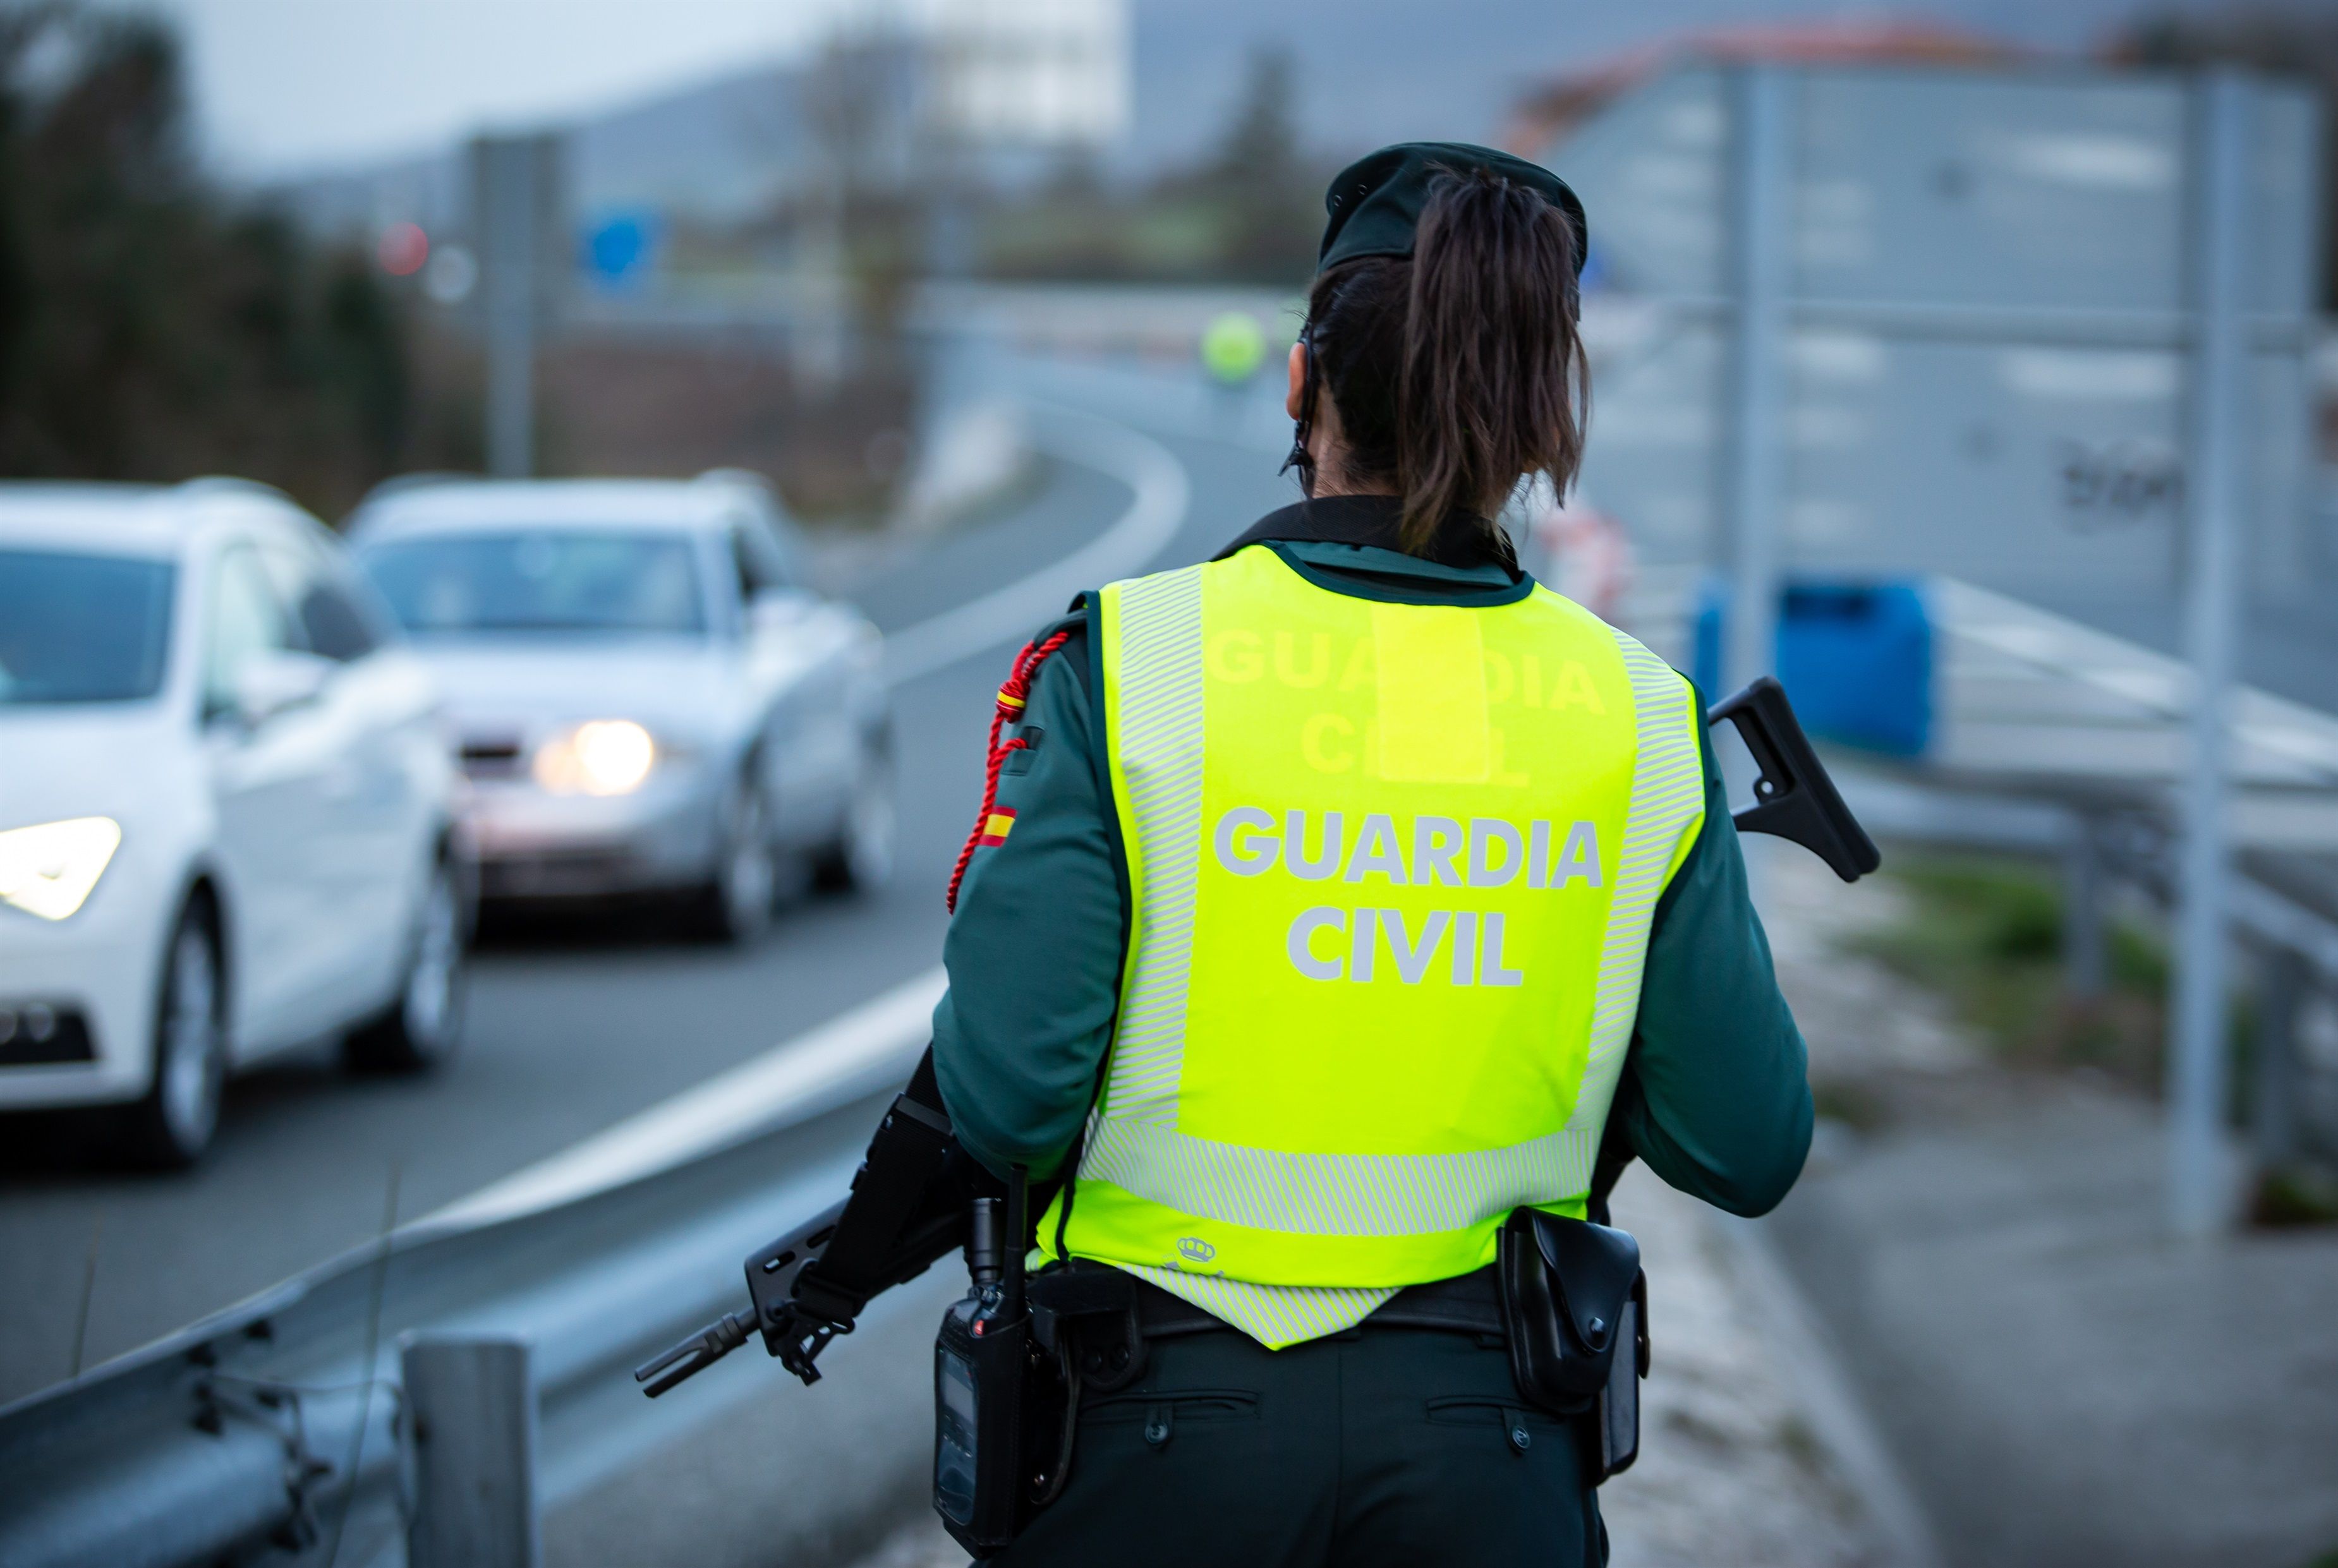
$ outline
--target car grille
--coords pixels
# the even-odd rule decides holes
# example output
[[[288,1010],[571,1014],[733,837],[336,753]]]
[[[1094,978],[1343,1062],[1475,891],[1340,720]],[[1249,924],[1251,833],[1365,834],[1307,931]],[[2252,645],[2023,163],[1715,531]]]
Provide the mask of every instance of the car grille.
[[[78,1009],[30,1002],[0,1004],[0,1067],[56,1064],[93,1061],[95,1054],[93,1039],[85,1018]]]
[[[521,746],[517,740],[507,738],[473,738],[465,740],[459,750],[462,770],[472,779],[500,779],[516,776],[521,770]]]
[[[480,863],[481,897],[490,899],[555,898],[629,891],[642,884],[642,868],[632,856],[621,850],[584,850],[545,854],[490,857]]]

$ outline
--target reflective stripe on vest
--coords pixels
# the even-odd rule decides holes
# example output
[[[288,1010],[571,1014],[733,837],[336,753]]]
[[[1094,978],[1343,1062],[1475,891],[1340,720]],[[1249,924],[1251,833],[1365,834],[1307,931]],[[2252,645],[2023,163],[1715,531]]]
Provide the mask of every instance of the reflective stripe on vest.
[[[1500,1218],[1522,1203],[1578,1213],[1636,1015],[1650,918],[1702,822],[1701,722],[1687,682],[1636,642],[1545,589],[1499,605],[1390,604],[1317,587],[1272,549],[1252,546],[1223,562],[1115,584],[1101,594],[1101,646],[1110,774],[1132,884],[1130,948],[1105,1088],[1090,1123],[1066,1250],[1140,1270],[1212,1307],[1240,1285],[1311,1288],[1370,1304],[1385,1289],[1464,1272],[1489,1262]],[[1325,1320],[1286,1301],[1281,1318]]]

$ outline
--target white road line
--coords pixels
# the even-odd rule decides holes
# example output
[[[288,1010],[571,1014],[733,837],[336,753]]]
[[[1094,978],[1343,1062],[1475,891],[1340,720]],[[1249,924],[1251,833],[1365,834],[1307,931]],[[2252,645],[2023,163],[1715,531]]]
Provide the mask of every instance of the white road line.
[[[1204,384],[1198,375],[1181,375],[1091,361],[1045,359],[1032,365],[1058,398],[1077,398],[1082,408],[1112,416],[1154,432],[1240,447],[1280,458],[1290,450],[1293,433],[1280,388],[1262,379],[1238,392]]]
[[[1105,469],[1135,492],[1128,508],[1108,529],[1067,556],[1005,587],[892,634],[886,639],[887,681],[897,685],[987,649],[1028,635],[1063,610],[1074,594],[1136,572],[1151,562],[1176,534],[1190,505],[1190,482],[1184,467],[1161,444],[1127,426],[1076,410],[1041,406],[1034,407],[1034,443],[1059,457]]]
[[[798,1119],[908,1077],[928,1038],[931,1014],[946,988],[943,971],[938,966],[818,1028],[814,1028],[417,1220],[410,1230],[464,1229],[556,1207],[744,1142],[791,1117]]]

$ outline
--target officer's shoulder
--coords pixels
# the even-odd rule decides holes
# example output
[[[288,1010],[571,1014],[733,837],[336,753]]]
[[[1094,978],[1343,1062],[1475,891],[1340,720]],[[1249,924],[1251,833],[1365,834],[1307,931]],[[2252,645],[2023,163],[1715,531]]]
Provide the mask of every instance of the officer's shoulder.
[[[1045,675],[1046,667],[1060,664],[1068,668],[1084,689],[1087,682],[1086,652],[1090,603],[1095,595],[1085,593],[1076,595],[1066,612],[1039,629],[1031,640],[1033,648],[1046,648],[1051,642],[1056,644],[1042,662],[1040,669],[1034,673],[1035,680]]]
[[[1086,635],[1091,607],[1096,596],[1092,593],[1085,591],[1075,595],[1064,612],[1040,628],[1032,638],[1034,646],[1042,646],[1060,636],[1066,639],[1062,647],[1070,647],[1073,642],[1084,640]]]
[[[1577,631],[1596,632],[1603,641],[1610,639],[1626,669],[1644,677],[1668,676],[1676,681],[1692,700],[1698,695],[1693,681],[1628,632],[1584,606],[1540,583],[1537,583],[1533,601]]]
[[[1135,574],[1110,581],[1095,591],[1077,596],[1074,602],[1076,609],[1084,604],[1098,608],[1133,590],[1159,589],[1174,582],[1194,583],[1203,575],[1228,570],[1234,562],[1251,554],[1251,546],[1230,550],[1208,560]]]
[[[1617,648],[1628,656],[1633,652],[1646,652],[1641,644],[1627,633],[1590,609],[1537,580],[1534,584],[1530,601],[1545,613],[1576,632],[1593,634],[1601,639],[1613,639]]]

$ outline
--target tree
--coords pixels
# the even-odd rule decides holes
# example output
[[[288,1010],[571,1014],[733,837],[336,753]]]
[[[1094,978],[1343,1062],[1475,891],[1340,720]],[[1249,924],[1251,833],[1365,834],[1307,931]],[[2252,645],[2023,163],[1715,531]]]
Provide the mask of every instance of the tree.
[[[889,30],[839,34],[829,42],[804,83],[804,113],[819,159],[819,187],[810,194],[813,221],[823,226],[820,240],[849,289],[861,348],[883,356],[894,353],[911,289],[925,257],[927,203],[913,174],[914,50],[908,41]]]
[[[338,508],[393,467],[406,446],[411,392],[405,321],[360,255],[320,253],[283,217],[232,205],[202,181],[191,155],[177,39],[161,23],[60,4],[0,10],[0,475],[169,481],[204,472],[231,472],[276,483],[319,507]]]
[[[1261,281],[1285,282],[1305,278],[1312,265],[1319,221],[1313,188],[1297,135],[1293,69],[1287,52],[1264,48],[1252,56],[1245,90],[1204,180],[1226,206],[1225,263],[1235,276]]]

